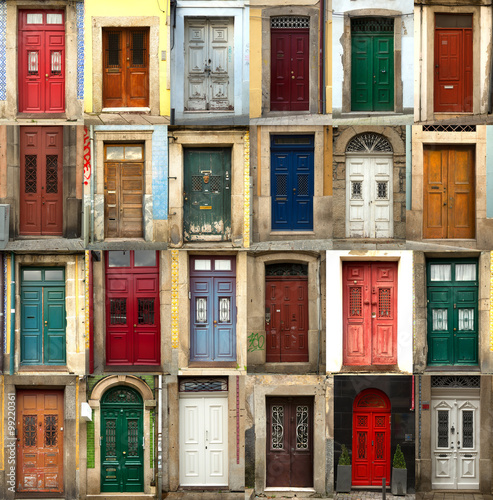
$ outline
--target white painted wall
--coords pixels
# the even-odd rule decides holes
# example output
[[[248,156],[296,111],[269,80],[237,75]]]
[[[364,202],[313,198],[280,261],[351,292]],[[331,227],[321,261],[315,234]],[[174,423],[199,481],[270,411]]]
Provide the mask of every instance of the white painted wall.
[[[332,4],[333,10],[333,36],[332,40],[333,54],[332,62],[333,78],[333,110],[341,112],[342,105],[342,84],[344,77],[342,62],[342,50],[341,40],[344,30],[344,14],[349,13],[353,10],[368,9],[386,9],[398,11],[408,15],[402,17],[402,48],[401,57],[403,92],[403,108],[413,108],[414,104],[414,7],[413,0],[383,0],[376,2],[372,0],[333,0]]]
[[[326,280],[327,284],[326,297],[326,316],[327,320],[326,337],[326,373],[339,372],[343,365],[343,308],[342,285],[342,261],[382,261],[387,260],[398,261],[398,284],[397,293],[398,297],[397,324],[397,362],[399,370],[406,373],[412,373],[413,363],[413,274],[412,251],[326,251]]]

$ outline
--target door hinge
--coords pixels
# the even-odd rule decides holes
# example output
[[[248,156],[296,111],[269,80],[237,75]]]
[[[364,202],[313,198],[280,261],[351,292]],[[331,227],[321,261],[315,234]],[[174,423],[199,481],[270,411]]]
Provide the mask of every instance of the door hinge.
[[[455,310],[456,308],[456,304],[455,302],[453,307],[454,307]]]

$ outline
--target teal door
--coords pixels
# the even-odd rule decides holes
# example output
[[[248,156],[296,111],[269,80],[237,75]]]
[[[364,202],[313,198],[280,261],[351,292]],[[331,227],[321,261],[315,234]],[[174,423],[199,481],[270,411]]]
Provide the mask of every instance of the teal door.
[[[434,260],[427,263],[427,293],[428,305],[427,318],[428,340],[428,365],[474,365],[478,363],[478,295],[477,262],[470,260],[459,261],[445,260]]]
[[[143,402],[139,392],[129,387],[118,386],[107,391],[103,396],[101,403],[101,492],[143,492],[144,462]]]
[[[184,241],[194,241],[201,240],[212,241],[231,240],[231,150],[223,148],[219,149],[186,149],[184,157]]]
[[[394,111],[394,24],[392,18],[356,18],[351,21],[351,107],[352,111]]]
[[[66,361],[66,326],[64,270],[60,268],[23,268],[21,274],[21,363],[35,365],[45,364],[50,365],[64,365]]]

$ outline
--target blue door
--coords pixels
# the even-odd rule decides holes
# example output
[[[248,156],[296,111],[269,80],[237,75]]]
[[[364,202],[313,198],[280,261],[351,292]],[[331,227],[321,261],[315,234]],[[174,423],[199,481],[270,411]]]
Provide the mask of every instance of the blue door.
[[[235,289],[235,259],[229,256],[221,257],[194,256],[190,259],[191,321],[190,362],[231,362],[236,360],[236,341],[235,326],[236,322]]]
[[[271,141],[271,188],[272,210],[272,230],[295,230],[300,231],[313,229],[313,203],[314,181],[314,136],[272,136]]]

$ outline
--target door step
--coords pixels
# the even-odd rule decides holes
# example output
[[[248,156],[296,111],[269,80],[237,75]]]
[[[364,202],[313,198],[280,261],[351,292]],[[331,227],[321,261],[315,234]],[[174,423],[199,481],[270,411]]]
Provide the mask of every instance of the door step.
[[[157,495],[152,494],[138,493],[99,493],[101,494],[87,495],[85,500],[155,500]]]
[[[163,493],[163,499],[170,500],[247,500],[251,498],[251,494],[247,496],[247,492],[221,492],[221,490],[215,491],[201,491],[192,490],[188,491],[183,491]]]

